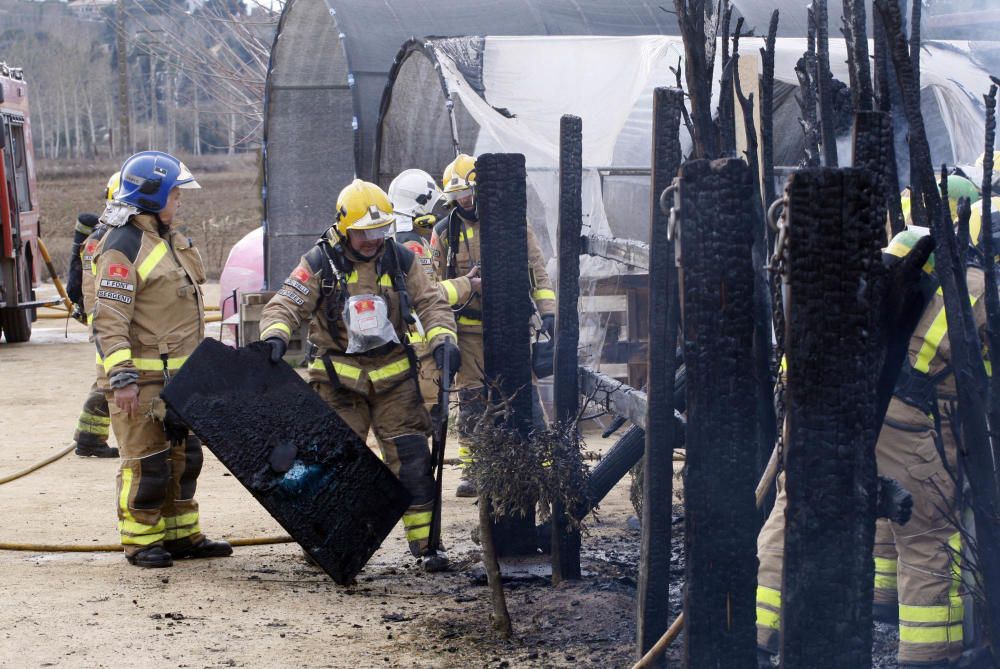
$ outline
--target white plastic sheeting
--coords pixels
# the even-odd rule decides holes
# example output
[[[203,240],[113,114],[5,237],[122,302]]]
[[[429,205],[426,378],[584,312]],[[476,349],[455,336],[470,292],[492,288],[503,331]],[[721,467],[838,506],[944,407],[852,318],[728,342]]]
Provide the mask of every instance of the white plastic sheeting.
[[[431,59],[443,87],[411,86],[404,80],[408,72],[427,69],[401,67],[387,89],[386,108],[377,138],[377,146],[408,142],[409,133],[421,130],[421,109],[453,109],[449,133],[432,139],[449,148],[457,137],[459,150],[475,155],[490,152],[515,152],[525,154],[530,188],[529,215],[547,252],[553,251],[557,218],[557,183],[559,118],[568,113],[582,117],[584,137],[584,225],[596,234],[645,239],[648,235],[649,198],[647,177],[617,175],[613,169],[648,168],[650,161],[653,88],[677,84],[673,68],[683,61],[683,44],[679,37],[654,36],[626,37],[470,37],[481,56],[477,70],[470,72],[470,59],[451,41],[428,40],[404,57]],[[988,75],[969,57],[967,43],[927,43],[922,54],[922,99],[935,162],[970,163],[981,153],[984,119],[981,95],[989,86]],[[793,67],[806,49],[806,39],[779,39],[776,48],[776,88],[785,90],[776,113],[776,145],[800,147],[802,131],[796,122],[798,105],[788,92],[798,85]],[[848,83],[846,46],[843,40],[830,40],[832,76]],[[413,166],[439,174],[443,165],[419,164],[395,165],[376,147],[380,177]],[[758,60],[763,39],[742,38],[740,55]],[[795,165],[800,152],[779,148],[775,163]],[[840,164],[850,164],[848,137],[841,138]],[[716,108],[721,67],[719,47],[714,74]],[[405,115],[393,113],[393,106],[405,110],[406,130],[397,119]],[[421,156],[409,153],[406,160],[421,163]],[[682,144],[690,146],[686,131],[682,130]],[[608,272],[605,266],[584,268]],[[421,100],[411,99],[416,89]]]

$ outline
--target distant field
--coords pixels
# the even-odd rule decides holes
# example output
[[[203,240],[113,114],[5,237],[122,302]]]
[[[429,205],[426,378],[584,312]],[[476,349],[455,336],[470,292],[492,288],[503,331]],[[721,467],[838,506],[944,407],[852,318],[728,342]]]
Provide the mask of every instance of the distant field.
[[[249,231],[260,225],[261,217],[259,171],[255,154],[241,154],[233,157],[222,156],[182,157],[203,188],[185,192],[179,216],[179,228],[192,238],[201,251],[210,278],[218,278],[230,248]],[[38,165],[39,202],[41,211],[41,233],[58,271],[63,275],[67,266],[75,221],[78,213],[89,212],[99,215],[104,210],[103,190],[108,178],[121,165],[109,162],[80,163],[67,161],[40,161]]]

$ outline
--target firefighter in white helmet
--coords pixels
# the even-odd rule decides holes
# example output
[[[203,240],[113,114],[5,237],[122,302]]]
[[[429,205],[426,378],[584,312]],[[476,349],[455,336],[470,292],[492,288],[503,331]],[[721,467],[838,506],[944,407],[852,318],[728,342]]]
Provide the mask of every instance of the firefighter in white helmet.
[[[431,174],[418,169],[406,169],[389,184],[388,195],[394,207],[395,221],[395,240],[413,252],[431,281],[436,281],[432,260],[432,249],[429,242],[434,226],[447,210],[447,201]],[[439,374],[429,360],[431,352],[426,346],[423,328],[415,323],[409,327],[409,336],[420,361],[420,385],[425,404],[429,408],[438,402]],[[473,293],[479,291],[481,281],[478,277],[478,268],[474,268],[469,276],[444,279],[438,283],[439,290],[445,298],[454,293],[460,302],[467,301]]]
[[[423,327],[426,344],[438,369],[447,360],[454,371],[461,363],[451,311],[410,250],[391,239],[395,216],[389,199],[377,185],[356,179],[342,190],[337,200],[335,223],[299,263],[261,313],[261,338],[272,347],[272,362],[280,362],[291,335],[304,320],[309,322],[309,340],[318,350],[309,370],[311,385],[363,441],[373,429],[386,464],[409,491],[413,501],[402,517],[410,551],[429,572],[447,568],[447,558],[429,547],[435,488],[428,439],[431,424],[416,382],[418,361],[407,339],[407,327],[417,316]]]

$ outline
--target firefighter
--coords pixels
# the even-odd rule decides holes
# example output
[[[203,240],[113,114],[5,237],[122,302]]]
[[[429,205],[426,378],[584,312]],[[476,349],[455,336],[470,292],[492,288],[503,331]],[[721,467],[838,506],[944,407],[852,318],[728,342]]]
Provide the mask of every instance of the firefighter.
[[[461,153],[445,169],[443,177],[443,192],[453,206],[448,217],[435,226],[432,237],[433,263],[439,280],[445,281],[462,276],[477,276],[480,259],[480,221],[476,208],[475,187],[476,181],[475,158]],[[456,313],[462,359],[462,366],[458,379],[461,400],[459,426],[461,434],[468,430],[468,421],[480,410],[484,395],[483,374],[484,357],[483,352],[481,297],[478,289],[467,299],[445,285],[449,304]],[[555,293],[545,268],[545,262],[529,224],[527,237],[531,295],[542,322],[542,329],[552,338],[555,320]],[[456,492],[457,497],[476,497],[475,485],[463,476]],[[459,457],[466,465],[470,459],[468,444],[460,440]],[[536,415],[535,423],[544,422],[534,386],[532,392]]]
[[[957,471],[956,445],[951,417],[957,394],[949,358],[950,350],[943,299],[933,275],[933,255],[926,265],[922,285],[929,299],[909,343],[908,352],[877,442],[876,453],[879,475],[894,479],[914,496],[911,519],[904,525],[888,522],[891,538],[886,535],[884,524],[876,535],[875,562],[876,612],[882,619],[891,618],[884,608],[898,598],[899,668],[946,668],[963,653],[963,612],[960,570],[961,536],[954,519],[959,517],[955,480],[951,473]],[[758,538],[757,638],[763,667],[767,655],[779,651],[779,638],[786,496],[780,476],[778,499]],[[985,333],[984,276],[976,248],[970,248],[966,276],[975,319],[981,336]],[[914,231],[903,231],[892,240],[885,252],[888,259],[906,257],[921,235]],[[972,230],[973,239],[978,239],[979,230]]]
[[[431,281],[436,281],[432,260],[432,251],[429,241],[434,226],[445,207],[445,197],[430,174],[418,169],[403,170],[390,184],[387,194],[394,207],[395,221],[395,240],[413,252]],[[428,409],[438,402],[439,376],[430,359],[431,351],[425,346],[423,332],[414,324],[409,327],[409,338],[420,361],[419,377],[421,393]],[[454,293],[460,302],[467,301],[473,292],[478,292],[481,282],[474,268],[472,275],[439,281],[439,291],[447,298],[450,293]]]
[[[130,157],[122,166],[120,187],[100,220],[110,228],[96,249],[96,293],[93,326],[96,346],[106,374],[99,386],[106,392],[112,423],[121,451],[122,461],[117,480],[117,509],[121,542],[129,563],[142,567],[170,567],[174,559],[220,557],[233,553],[228,542],[208,540],[200,531],[198,506],[194,497],[203,458],[200,442],[166,410],[159,394],[204,336],[204,305],[200,285],[206,279],[200,255],[189,240],[174,228],[182,190],[200,187],[186,167],[171,154],[147,150]]]
[[[90,327],[92,321],[92,311],[96,292],[92,264],[94,250],[108,228],[99,224],[98,218],[92,214],[79,214],[75,228],[66,286],[67,295],[74,306],[74,317]],[[73,440],[76,455],[83,457],[113,458],[119,456],[119,449],[107,445],[110,428],[110,421],[107,399],[95,380],[83,405]],[[105,191],[105,202],[110,202],[119,185],[120,173],[116,172],[109,178]]]
[[[431,424],[416,382],[417,358],[407,341],[407,324],[419,317],[428,347],[439,370],[447,360],[456,371],[461,361],[456,339],[454,319],[447,304],[417,262],[415,254],[392,239],[393,208],[386,194],[376,185],[356,179],[341,191],[336,203],[336,222],[306,254],[262,312],[260,337],[272,347],[271,361],[280,362],[290,336],[304,319],[310,321],[309,340],[318,349],[310,367],[310,384],[364,442],[370,430],[375,432],[385,463],[412,495],[411,505],[402,517],[410,551],[428,572],[447,569],[447,557],[428,548],[435,490],[428,439]]]

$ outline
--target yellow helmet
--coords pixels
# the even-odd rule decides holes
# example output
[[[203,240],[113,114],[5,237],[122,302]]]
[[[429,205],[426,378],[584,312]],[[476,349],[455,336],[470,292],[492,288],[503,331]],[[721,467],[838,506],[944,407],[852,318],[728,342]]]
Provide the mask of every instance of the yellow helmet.
[[[394,222],[393,207],[386,193],[378,185],[358,179],[356,179],[339,193],[336,205],[337,214],[336,227],[341,236],[347,236],[348,230],[375,230],[386,227],[385,235],[392,233],[388,227]]]
[[[442,182],[443,191],[447,198],[452,201],[471,193],[472,188],[476,183],[475,158],[466,154],[459,154],[444,170]]]
[[[106,201],[112,201],[121,184],[121,171],[116,171],[108,180],[106,187]]]
[[[978,247],[981,242],[982,234],[982,216],[983,200],[971,204],[971,214],[969,222],[969,230],[971,243]],[[991,199],[991,218],[997,216],[997,212],[1000,212],[1000,196],[993,196]]]
[[[1000,151],[994,151],[993,157],[994,169],[1000,168]],[[975,166],[982,167],[984,163],[985,157],[985,152],[977,158],[975,162]]]

